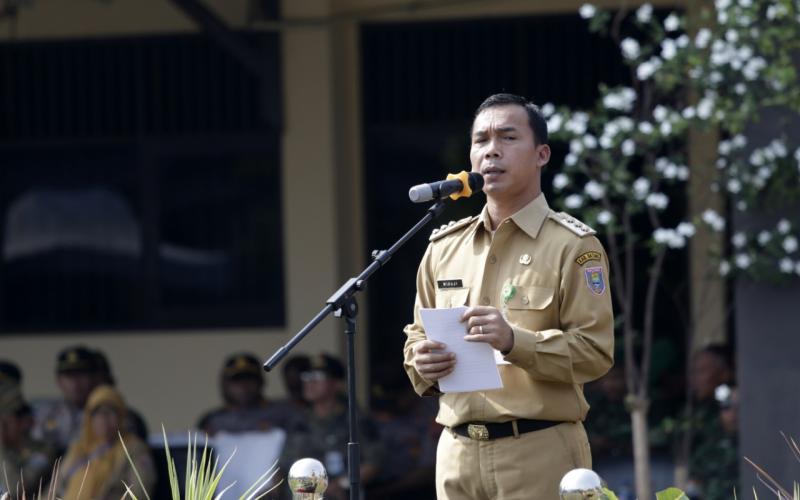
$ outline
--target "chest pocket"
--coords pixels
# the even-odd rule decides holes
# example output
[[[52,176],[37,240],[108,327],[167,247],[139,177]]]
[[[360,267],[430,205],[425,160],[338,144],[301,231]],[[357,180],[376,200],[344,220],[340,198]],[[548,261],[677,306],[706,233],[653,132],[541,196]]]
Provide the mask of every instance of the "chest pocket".
[[[436,289],[435,304],[436,308],[447,308],[468,305],[469,288],[460,288],[456,289]]]
[[[553,303],[554,296],[554,288],[539,286],[516,286],[516,291],[513,297],[507,303],[507,308],[517,310],[543,310]]]

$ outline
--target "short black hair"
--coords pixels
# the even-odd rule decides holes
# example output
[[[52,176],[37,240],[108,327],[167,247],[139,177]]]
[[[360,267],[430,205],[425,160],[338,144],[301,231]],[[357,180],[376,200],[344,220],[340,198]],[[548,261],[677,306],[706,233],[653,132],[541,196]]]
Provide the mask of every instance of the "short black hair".
[[[547,123],[540,109],[531,101],[521,96],[508,93],[498,93],[490,96],[482,102],[475,112],[473,120],[484,110],[493,107],[505,105],[517,105],[523,107],[527,113],[529,125],[533,133],[535,144],[548,144],[548,136]]]

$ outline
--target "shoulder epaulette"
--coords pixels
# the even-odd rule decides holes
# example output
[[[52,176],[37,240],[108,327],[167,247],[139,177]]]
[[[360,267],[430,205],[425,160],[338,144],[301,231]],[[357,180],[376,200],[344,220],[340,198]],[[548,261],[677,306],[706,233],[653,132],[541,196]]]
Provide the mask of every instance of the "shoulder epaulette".
[[[477,214],[476,216],[469,217],[456,221],[451,221],[434,230],[429,238],[429,241],[435,241],[448,234],[450,234],[466,226],[479,217]]]
[[[577,235],[581,237],[596,234],[596,231],[586,224],[564,212],[555,212],[551,211],[548,215],[549,218],[557,222]]]

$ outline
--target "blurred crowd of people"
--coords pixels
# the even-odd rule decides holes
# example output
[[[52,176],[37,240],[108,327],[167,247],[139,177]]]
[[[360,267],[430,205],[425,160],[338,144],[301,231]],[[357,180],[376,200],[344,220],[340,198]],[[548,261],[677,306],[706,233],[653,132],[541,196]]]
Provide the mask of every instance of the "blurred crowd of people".
[[[662,489],[675,484],[674,472],[683,464],[688,472],[687,493],[692,500],[720,500],[733,498],[734,487],[738,490],[739,464],[738,441],[738,398],[732,354],[728,346],[710,345],[691,355],[687,373],[674,368],[681,365],[673,358],[660,370],[655,370],[651,384],[653,388],[649,416],[652,476],[657,488]],[[634,486],[631,418],[626,406],[626,385],[621,355],[615,367],[606,375],[586,387],[586,396],[592,408],[585,424],[592,449],[594,468],[609,484],[621,500],[634,499]]]
[[[143,486],[148,492],[157,491],[156,482],[166,480],[166,463],[157,462],[148,444],[148,427],[139,412],[129,406],[116,386],[109,361],[101,351],[83,346],[71,346],[57,355],[55,380],[62,397],[56,399],[27,402],[21,392],[23,373],[11,360],[0,360],[0,494],[7,491],[11,498],[34,498],[47,493],[53,476],[54,492],[63,499],[122,499],[128,486],[141,498]],[[348,436],[345,369],[340,360],[328,354],[294,356],[282,364],[282,374],[287,396],[283,400],[269,400],[264,396],[267,380],[260,361],[249,353],[236,353],[226,359],[220,372],[221,405],[201,415],[195,427],[213,438],[279,431],[283,437],[278,455],[279,474],[283,479],[293,462],[304,457],[316,458],[325,465],[330,478],[326,498],[349,499],[346,459]],[[433,482],[436,442],[441,428],[434,422],[436,402],[416,397],[399,366],[374,373],[371,388],[372,411],[360,410],[361,480],[365,498],[398,499],[402,498],[435,499]],[[290,498],[288,487],[276,488],[269,498]]]
[[[65,499],[122,499],[127,484],[139,495],[142,485],[151,492],[167,465],[155,461],[148,445],[148,427],[139,412],[129,406],[117,388],[108,358],[101,351],[80,345],[64,349],[56,359],[55,380],[62,397],[28,403],[21,393],[22,371],[14,362],[0,359],[0,494],[8,489],[11,498],[34,497],[38,491],[48,492],[50,478],[57,470],[56,493]],[[212,436],[283,430],[285,437],[277,454],[283,478],[293,462],[306,456],[318,459],[325,465],[331,481],[325,498],[349,499],[346,459],[348,436],[345,369],[340,360],[328,354],[294,356],[281,365],[286,399],[270,401],[264,396],[267,380],[260,361],[252,354],[238,353],[227,357],[220,372],[221,405],[201,415],[196,428]],[[710,346],[695,353],[689,362],[688,381],[674,370],[664,370],[673,380],[653,380],[657,390],[650,414],[655,465],[663,457],[671,472],[681,449],[688,450],[689,494],[695,500],[729,499],[738,477],[737,415],[738,397],[730,352],[722,346]],[[436,446],[441,427],[435,423],[436,399],[417,397],[400,368],[382,365],[373,372],[369,411],[360,411],[361,479],[366,499],[435,499],[433,484]],[[625,406],[626,388],[621,361],[607,375],[585,388],[592,407],[586,425],[593,452],[594,467],[622,499],[631,498],[633,476],[630,416]],[[277,488],[270,498],[289,498],[288,487]],[[682,392],[688,387],[688,406]]]

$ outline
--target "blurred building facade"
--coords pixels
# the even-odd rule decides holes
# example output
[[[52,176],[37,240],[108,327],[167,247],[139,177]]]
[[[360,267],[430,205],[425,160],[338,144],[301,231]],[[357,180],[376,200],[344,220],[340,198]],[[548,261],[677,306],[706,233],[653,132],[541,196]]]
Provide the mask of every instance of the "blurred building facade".
[[[161,421],[171,430],[182,430],[217,399],[216,369],[229,352],[246,350],[270,355],[308,321],[337,287],[367,264],[371,248],[386,248],[425,212],[407,202],[407,188],[468,167],[467,134],[472,111],[490,92],[507,91],[525,94],[539,102],[586,106],[596,97],[597,82],[620,83],[626,79],[614,48],[591,37],[576,13],[583,1],[223,0],[38,0],[18,3],[0,21],[0,128],[3,276],[0,285],[0,352],[27,368],[25,391],[33,397],[53,394],[53,360],[63,345],[81,342],[102,348],[113,361],[119,384],[156,430]],[[410,318],[416,268],[427,239],[421,234],[376,276],[360,299],[358,362],[360,393],[365,396],[370,364],[401,363],[402,325]],[[727,292],[720,282],[708,282],[696,262],[706,258],[707,235],[693,240],[688,261],[675,264],[692,275],[684,305],[696,316],[696,345],[729,338],[724,311]],[[329,318],[297,348],[301,351],[344,353],[340,322]],[[716,152],[713,137],[696,136],[690,148],[696,161]],[[478,199],[451,207],[442,223],[477,209]],[[657,7],[697,10],[694,2],[651,1]],[[270,377],[268,394],[279,397],[283,389],[277,377]],[[707,192],[703,178],[696,179],[692,192]],[[613,8],[619,2],[595,2]]]

